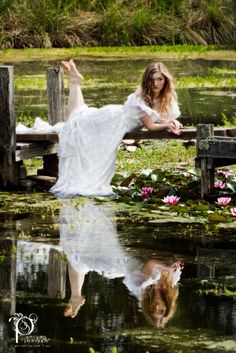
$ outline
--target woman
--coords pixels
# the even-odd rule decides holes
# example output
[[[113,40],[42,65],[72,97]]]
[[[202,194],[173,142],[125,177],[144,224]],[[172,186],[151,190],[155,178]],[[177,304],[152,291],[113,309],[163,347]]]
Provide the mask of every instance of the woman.
[[[172,78],[165,66],[161,63],[151,63],[144,71],[140,87],[132,94],[128,98],[124,105],[109,105],[99,108],[88,107],[84,102],[83,96],[81,91],[80,84],[83,77],[77,70],[73,60],[62,63],[69,73],[70,79],[70,90],[68,102],[68,108],[69,118],[62,130],[59,136],[59,177],[57,182],[50,190],[60,196],[66,196],[81,195],[85,196],[106,195],[110,195],[113,193],[110,184],[112,177],[114,173],[116,152],[119,145],[125,133],[143,125],[143,126],[152,131],[170,130],[175,134],[179,135],[182,126],[176,119],[180,114],[177,102],[177,96],[174,87]]]

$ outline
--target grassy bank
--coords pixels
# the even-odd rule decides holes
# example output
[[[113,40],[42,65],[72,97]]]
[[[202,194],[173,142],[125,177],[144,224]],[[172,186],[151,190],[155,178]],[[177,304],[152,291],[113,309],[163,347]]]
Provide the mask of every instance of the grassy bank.
[[[98,58],[101,60],[105,60],[114,58],[116,60],[117,58],[126,60],[135,58],[139,59],[146,58],[153,58],[156,60],[196,59],[202,58],[210,60],[218,59],[219,60],[236,60],[236,52],[232,46],[216,45],[211,45],[207,46],[201,45],[163,45],[157,46],[153,46],[145,46],[139,47],[135,46],[129,47],[87,47],[65,48],[42,48],[6,49],[0,49],[0,62],[11,64],[9,63],[40,60],[44,61],[57,60],[68,58],[92,60]]]
[[[153,0],[95,0],[91,1],[81,0],[28,0],[21,1],[13,0],[3,0],[0,5],[0,48],[13,48],[36,47],[40,48],[61,47],[92,46],[136,46],[167,44],[199,44],[204,45],[233,43],[233,23],[232,0],[177,0],[171,1],[161,0],[157,1]]]

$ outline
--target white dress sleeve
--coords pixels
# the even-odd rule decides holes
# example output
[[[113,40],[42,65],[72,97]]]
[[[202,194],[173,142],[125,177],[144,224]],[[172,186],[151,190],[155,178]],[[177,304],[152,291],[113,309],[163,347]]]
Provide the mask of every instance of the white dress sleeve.
[[[176,99],[173,98],[171,104],[171,110],[169,114],[168,113],[168,118],[172,120],[173,120],[177,119],[180,115],[181,113],[177,102]]]
[[[148,106],[146,104],[143,99],[139,96],[138,91],[136,91],[129,96],[124,104],[124,110],[125,112],[130,118],[135,119],[139,119],[147,115],[149,115],[153,121],[153,122],[157,122],[160,118],[160,114]]]

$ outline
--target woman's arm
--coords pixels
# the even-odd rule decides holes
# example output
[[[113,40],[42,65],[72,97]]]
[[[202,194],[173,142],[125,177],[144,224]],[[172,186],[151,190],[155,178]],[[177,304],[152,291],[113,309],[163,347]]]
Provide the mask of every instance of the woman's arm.
[[[153,131],[158,131],[169,130],[175,134],[178,135],[180,135],[180,129],[182,126],[182,125],[179,121],[175,120],[171,120],[167,119],[167,120],[162,119],[160,122],[156,123],[153,122],[150,116],[146,115],[140,119],[142,123],[148,130]]]

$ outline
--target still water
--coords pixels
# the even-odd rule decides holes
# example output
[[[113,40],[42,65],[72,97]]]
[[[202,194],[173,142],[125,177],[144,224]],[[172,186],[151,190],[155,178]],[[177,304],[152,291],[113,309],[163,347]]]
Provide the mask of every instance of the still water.
[[[53,214],[42,214],[38,211],[12,215],[1,213],[0,219],[1,253],[6,255],[0,267],[0,352],[49,352],[88,353],[90,347],[102,353],[112,353],[112,347],[116,347],[119,353],[211,353],[236,352],[236,305],[235,296],[223,295],[215,296],[216,289],[224,286],[236,291],[236,233],[234,229],[217,230],[214,225],[199,223],[164,223],[157,220],[153,223],[148,217],[142,217],[123,208],[116,201],[102,202],[85,198],[60,200],[60,208]],[[17,345],[13,319],[8,322],[13,313],[21,313],[25,321],[18,329],[19,335]],[[33,322],[34,331],[29,334],[27,330],[32,322],[30,317]],[[213,288],[215,289],[213,294],[205,292]]]
[[[181,119],[185,126],[200,123],[213,123],[216,125],[223,125],[222,112],[227,118],[230,122],[236,111],[236,94],[235,87],[229,84],[221,84],[226,79],[236,78],[236,61],[212,60],[197,59],[193,60],[187,60],[173,60],[169,61],[163,60],[175,78],[181,111],[182,112]],[[116,60],[102,57],[96,59],[89,57],[81,57],[76,61],[80,70],[85,78],[83,85],[83,90],[85,98],[87,104],[93,106],[100,107],[106,104],[122,104],[130,93],[136,89],[144,69],[153,59],[122,59],[117,56]],[[47,67],[60,65],[59,61],[32,62],[16,63],[14,66],[15,73],[19,80],[23,79],[24,83],[21,87],[16,89],[16,111],[18,120],[21,120],[21,116],[29,116],[34,117],[39,116],[43,117],[47,116],[46,93],[46,88],[38,88],[41,86],[33,79],[39,75],[45,75]],[[197,78],[198,83],[192,86],[192,82]],[[204,82],[205,79],[209,80],[206,87]],[[158,56],[157,60],[162,60]],[[187,79],[187,85],[184,83]],[[42,82],[46,81],[46,77]]]

